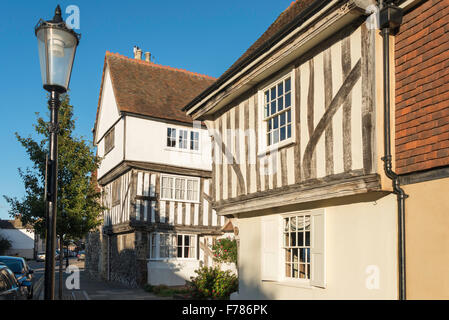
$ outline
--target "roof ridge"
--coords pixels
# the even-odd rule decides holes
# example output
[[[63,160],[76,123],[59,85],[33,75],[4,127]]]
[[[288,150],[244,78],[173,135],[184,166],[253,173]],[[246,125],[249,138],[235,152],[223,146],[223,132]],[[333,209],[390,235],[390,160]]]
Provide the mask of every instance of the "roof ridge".
[[[283,12],[287,11],[289,9],[297,2],[298,2],[298,0],[294,0],[290,3],[289,7],[286,8]]]
[[[131,61],[140,64],[148,66],[151,66],[163,69],[165,69],[173,71],[182,72],[187,74],[196,76],[201,77],[212,80],[217,80],[217,78],[195,72],[190,71],[183,69],[175,68],[170,66],[166,66],[158,64],[152,62],[148,62],[144,60],[133,59],[118,53],[114,53],[109,51],[106,51],[106,56],[108,55],[113,56]]]

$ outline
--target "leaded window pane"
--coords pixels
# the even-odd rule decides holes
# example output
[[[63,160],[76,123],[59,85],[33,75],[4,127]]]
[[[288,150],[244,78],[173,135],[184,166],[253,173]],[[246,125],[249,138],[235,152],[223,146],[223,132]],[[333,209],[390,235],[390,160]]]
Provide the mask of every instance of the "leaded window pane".
[[[284,102],[283,104],[283,99],[282,97],[278,99],[278,112],[282,111],[283,110]]]
[[[287,108],[291,106],[291,94],[289,93],[285,95],[285,107]]]
[[[289,78],[285,80],[285,92],[289,92],[291,89],[291,82],[290,78]]]
[[[282,127],[280,130],[280,139],[281,141],[286,139],[286,127]]]
[[[271,102],[271,115],[275,114],[276,112],[276,100],[275,100]]]
[[[281,82],[282,83],[278,84],[278,96],[282,96],[284,93],[283,87],[283,83]]]

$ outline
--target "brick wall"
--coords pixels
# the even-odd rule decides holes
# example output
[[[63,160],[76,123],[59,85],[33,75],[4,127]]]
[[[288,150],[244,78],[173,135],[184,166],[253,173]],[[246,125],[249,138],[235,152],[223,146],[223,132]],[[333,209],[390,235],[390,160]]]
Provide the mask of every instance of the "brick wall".
[[[401,174],[424,170],[449,165],[449,0],[428,0],[423,3],[404,16],[403,24],[400,31],[396,37],[395,57],[396,77],[396,172]]]

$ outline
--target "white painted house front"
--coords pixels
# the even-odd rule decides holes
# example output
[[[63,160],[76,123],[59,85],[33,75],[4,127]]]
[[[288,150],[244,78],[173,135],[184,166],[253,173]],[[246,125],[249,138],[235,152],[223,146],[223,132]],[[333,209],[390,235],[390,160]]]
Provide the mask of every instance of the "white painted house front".
[[[153,284],[184,285],[200,266],[212,264],[210,249],[213,239],[223,234],[222,229],[226,219],[217,215],[210,203],[213,190],[211,183],[211,143],[206,127],[200,122],[195,122],[181,111],[182,107],[196,95],[214,82],[213,78],[144,61],[139,58],[131,59],[120,55],[106,52],[104,70],[94,135],[98,156],[103,159],[96,175],[103,194],[101,202],[105,205],[103,231],[100,240],[99,250],[87,250],[100,258],[93,257],[90,266],[99,270],[107,279],[119,281],[131,285]]]
[[[0,220],[0,237],[8,240],[11,244],[11,248],[3,255],[14,256],[19,256],[28,259],[35,259],[35,254],[39,251],[44,251],[45,248],[43,242],[37,234],[30,228],[24,227],[19,218],[14,220]]]

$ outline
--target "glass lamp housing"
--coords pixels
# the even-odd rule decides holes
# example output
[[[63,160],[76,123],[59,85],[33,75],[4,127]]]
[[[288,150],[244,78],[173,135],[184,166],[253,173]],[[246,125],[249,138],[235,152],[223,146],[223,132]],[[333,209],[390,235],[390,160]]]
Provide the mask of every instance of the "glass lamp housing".
[[[45,21],[41,20],[36,27],[35,32],[38,42],[38,48],[42,80],[44,88],[48,91],[55,91],[61,93],[68,91],[70,81],[71,73],[77,47],[79,43],[80,35],[68,28],[62,19],[58,10],[59,6],[56,10],[56,15],[52,21]]]

